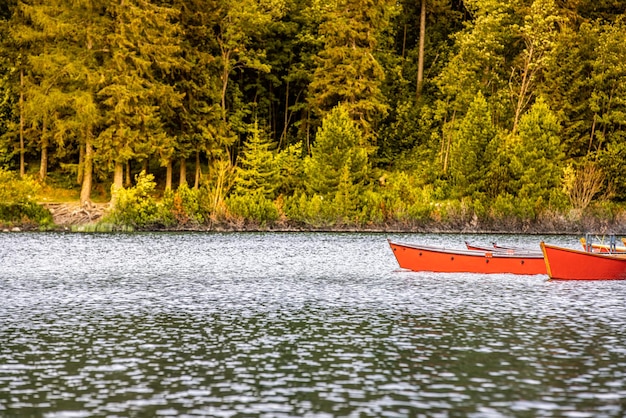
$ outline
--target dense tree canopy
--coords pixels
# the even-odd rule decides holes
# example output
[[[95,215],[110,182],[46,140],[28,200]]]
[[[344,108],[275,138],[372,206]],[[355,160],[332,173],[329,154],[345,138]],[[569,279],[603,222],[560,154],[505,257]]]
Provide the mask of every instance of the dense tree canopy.
[[[565,208],[573,177],[585,175],[579,168],[592,166],[602,180],[593,199],[617,204],[626,201],[626,182],[623,178],[626,143],[626,3],[607,0],[428,0],[395,2],[387,0],[11,0],[0,5],[0,168],[45,181],[50,173],[79,185],[81,201],[89,201],[96,185],[107,191],[131,186],[137,172],[153,173],[157,192],[172,189],[174,167],[180,171],[178,185],[187,184],[187,165],[194,170],[193,188],[204,188],[212,211],[229,196],[255,194],[292,213],[302,213],[315,202],[343,202],[345,219],[395,221],[394,207],[401,212],[394,178],[426,191],[433,202],[467,202],[485,208],[515,197],[526,201],[534,217],[543,210]],[[423,198],[410,195],[405,208]]]

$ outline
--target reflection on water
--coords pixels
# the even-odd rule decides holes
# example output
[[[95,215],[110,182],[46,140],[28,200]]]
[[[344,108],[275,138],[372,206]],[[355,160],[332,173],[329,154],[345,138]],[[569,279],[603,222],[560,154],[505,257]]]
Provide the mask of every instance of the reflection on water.
[[[0,234],[0,416],[261,416],[457,416],[486,417],[519,416],[622,417],[626,410],[626,282],[549,282],[545,276],[473,275],[400,272],[382,234]],[[406,235],[401,240],[458,246],[466,235]],[[472,237],[474,241],[535,245],[541,238],[527,236]],[[576,245],[576,237],[550,237],[547,241]]]

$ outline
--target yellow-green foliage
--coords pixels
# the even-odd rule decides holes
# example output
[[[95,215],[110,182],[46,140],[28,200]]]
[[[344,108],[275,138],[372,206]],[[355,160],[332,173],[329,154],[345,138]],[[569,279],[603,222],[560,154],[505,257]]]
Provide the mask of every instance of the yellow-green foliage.
[[[0,226],[17,226],[31,228],[47,228],[53,226],[54,222],[51,213],[42,206],[35,202],[35,197],[40,188],[39,184],[31,178],[27,177],[20,179],[13,173],[0,169]]]
[[[163,224],[163,220],[159,213],[157,202],[152,195],[154,191],[156,183],[152,174],[146,174],[142,171],[136,178],[136,185],[127,189],[123,188],[116,191],[117,195],[117,203],[107,218],[107,220],[115,224],[124,226],[145,227]]]
[[[332,203],[322,196],[316,194],[309,198],[305,192],[294,196],[286,200],[286,206],[285,211],[288,218],[293,221],[302,223],[316,227],[330,226],[335,224],[337,220],[335,212]]]
[[[226,199],[226,204],[229,214],[235,219],[243,221],[249,221],[263,225],[270,224],[279,220],[279,213],[275,204],[261,193],[241,195],[233,195]]]
[[[163,200],[159,208],[160,217],[164,225],[169,226],[176,224],[180,226],[197,225],[202,223],[207,216],[202,207],[202,201],[208,201],[206,194],[205,189],[191,189],[185,184],[181,184],[176,191],[167,190],[164,195]]]
[[[20,179],[15,173],[0,169],[0,203],[7,204],[22,204],[24,203],[33,202],[40,189],[40,185],[35,180],[28,176]]]

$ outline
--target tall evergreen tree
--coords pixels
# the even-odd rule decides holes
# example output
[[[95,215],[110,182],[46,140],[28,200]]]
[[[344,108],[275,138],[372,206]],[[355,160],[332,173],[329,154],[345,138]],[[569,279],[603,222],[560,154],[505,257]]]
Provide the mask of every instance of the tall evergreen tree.
[[[513,99],[514,105],[513,132],[517,131],[517,126],[522,113],[532,102],[537,83],[552,56],[557,37],[558,23],[563,20],[557,15],[557,10],[554,0],[534,0],[520,30],[525,46],[524,51],[520,54],[518,67],[514,74],[514,95]]]
[[[311,156],[305,161],[305,185],[308,192],[322,196],[331,197],[337,192],[340,184],[348,182],[355,187],[362,187],[368,179],[369,173],[369,156],[371,148],[367,146],[359,128],[351,118],[348,109],[343,106],[337,106],[326,117],[317,133]]]
[[[264,131],[258,127],[258,123],[255,122],[251,135],[244,147],[238,161],[238,165],[236,170],[235,187],[234,192],[242,196],[248,194],[261,195],[268,199],[273,200],[276,196],[276,191],[279,184],[278,179],[279,169],[273,149],[275,145]]]
[[[314,110],[322,117],[337,105],[342,104],[353,120],[357,121],[367,136],[373,134],[373,129],[380,120],[388,112],[389,106],[382,92],[382,84],[385,78],[384,70],[376,57],[376,52],[380,33],[387,29],[395,3],[388,0],[339,0],[330,6],[319,31],[325,45],[319,54],[318,63],[310,87],[309,99]]]
[[[515,17],[509,3],[496,0],[473,0],[465,2],[472,19],[466,23],[465,28],[454,35],[454,52],[444,69],[435,81],[441,94],[440,111],[446,115],[446,120],[451,120],[456,112],[460,118],[466,112],[479,90],[493,106],[496,121],[506,115],[500,115],[502,104],[508,96],[508,81],[510,74],[510,66],[516,50],[514,44],[516,40],[513,28]]]
[[[544,99],[538,99],[528,112],[520,119],[518,134],[513,137],[513,146],[512,171],[516,179],[512,184],[515,194],[519,197],[537,205],[547,204],[553,191],[560,189],[564,155],[560,142],[560,125],[557,117],[549,108]]]
[[[460,122],[458,127],[453,134],[453,143],[451,152],[450,175],[461,196],[470,195],[475,192],[484,192],[484,181],[488,165],[486,151],[496,134],[492,121],[488,105],[483,95],[479,92],[470,107],[467,113]]]
[[[102,100],[106,128],[98,138],[99,157],[110,164],[114,169],[113,191],[123,186],[123,167],[133,158],[146,159],[151,153],[172,154],[175,145],[172,137],[164,129],[162,115],[172,109],[180,107],[182,97],[168,81],[166,76],[180,66],[180,43],[179,30],[173,19],[177,16],[176,10],[145,0],[120,0],[119,3],[110,4],[108,11],[113,17],[108,38],[109,53],[104,64],[105,85],[98,93]]]
[[[14,57],[16,53],[15,49],[10,41],[9,22],[13,11],[11,2],[4,2],[0,7],[0,41],[0,72],[0,169],[9,167],[14,151],[11,142],[11,138],[8,134],[11,123],[14,118],[13,105],[14,96],[13,91],[14,86],[11,82]]]

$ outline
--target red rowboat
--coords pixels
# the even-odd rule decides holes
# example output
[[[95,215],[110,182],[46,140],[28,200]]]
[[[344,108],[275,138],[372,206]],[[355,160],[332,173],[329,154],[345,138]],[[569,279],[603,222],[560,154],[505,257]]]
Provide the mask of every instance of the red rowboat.
[[[626,254],[612,254],[589,252],[549,245],[542,242],[541,246],[544,257],[548,275],[551,279],[572,280],[621,280],[626,279]]]
[[[449,249],[437,247],[393,242],[388,240],[400,267],[414,271],[447,272],[456,273],[460,272],[473,273],[505,273],[531,275],[546,274],[546,267],[542,253],[511,254],[499,251],[489,251],[458,249]]]

